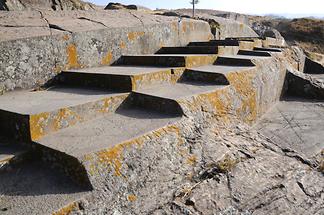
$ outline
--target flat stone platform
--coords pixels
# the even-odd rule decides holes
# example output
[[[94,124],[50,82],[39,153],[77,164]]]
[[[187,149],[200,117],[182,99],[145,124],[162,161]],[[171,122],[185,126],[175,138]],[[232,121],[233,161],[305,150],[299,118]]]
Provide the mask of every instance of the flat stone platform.
[[[29,214],[50,214],[61,209],[62,207],[80,199],[90,192],[81,188],[73,182],[66,176],[59,171],[49,168],[48,165],[44,164],[40,160],[36,160],[33,162],[29,162],[23,163],[12,170],[11,171],[1,172],[0,183],[0,213],[5,215],[10,214],[20,215]]]
[[[154,66],[175,67],[186,67],[199,66],[211,64],[216,60],[217,56],[215,53],[215,55],[209,54],[145,54],[143,55],[125,55],[123,56],[118,60],[117,65],[125,65],[148,66]]]
[[[208,65],[199,67],[191,68],[189,69],[192,70],[202,72],[217,73],[226,74],[232,72],[242,71],[251,69],[254,66],[249,67],[243,66],[236,66],[218,65]]]
[[[102,74],[121,75],[129,76],[136,75],[140,75],[158,72],[167,70],[172,68],[161,67],[143,66],[106,66],[102,67],[96,67],[83,69],[73,70],[68,70],[63,72],[73,72],[91,74]]]
[[[39,91],[26,91],[14,92],[8,93],[0,97],[0,110],[4,110],[17,113],[24,114],[37,114],[37,113],[53,111],[57,109],[62,108],[74,106],[86,103],[95,101],[109,97],[117,96],[123,94],[110,91],[75,88],[59,87],[55,87],[47,90]]]
[[[282,147],[286,147],[294,150],[309,157],[311,157],[321,152],[324,147],[324,102],[289,100],[287,101],[282,101],[279,103],[260,120],[254,127],[267,136],[277,144]]]
[[[227,86],[217,85],[211,85],[213,84],[208,85],[204,84],[184,83],[177,83],[172,85],[170,84],[166,84],[152,87],[147,89],[137,91],[135,91],[139,93],[163,98],[172,99],[176,100],[177,99],[185,98],[200,94],[212,92],[218,89],[226,87]]]
[[[75,157],[78,157],[112,147],[117,144],[130,140],[150,132],[178,121],[181,117],[173,117],[168,115],[137,109],[124,109],[111,114],[107,114],[99,118],[82,123],[75,126],[64,129],[49,135],[37,141],[39,144]]]

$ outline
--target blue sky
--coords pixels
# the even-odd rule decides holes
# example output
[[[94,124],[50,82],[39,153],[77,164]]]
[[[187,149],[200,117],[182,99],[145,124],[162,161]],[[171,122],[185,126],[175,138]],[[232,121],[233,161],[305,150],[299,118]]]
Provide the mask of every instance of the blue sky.
[[[238,12],[252,14],[277,14],[289,16],[315,16],[324,17],[324,0],[200,0],[200,2],[197,6],[198,8],[223,10],[228,11]],[[152,9],[161,8],[190,8],[189,0],[114,0],[117,2],[128,4],[135,4],[142,5],[148,7]],[[87,0],[99,5],[105,5],[110,1],[104,0]]]

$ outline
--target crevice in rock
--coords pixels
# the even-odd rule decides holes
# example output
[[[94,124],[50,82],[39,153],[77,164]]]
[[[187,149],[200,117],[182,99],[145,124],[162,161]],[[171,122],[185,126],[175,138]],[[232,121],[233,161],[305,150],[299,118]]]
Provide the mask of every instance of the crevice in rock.
[[[49,30],[51,38],[50,36],[50,43],[52,48],[51,52],[52,50],[52,54],[54,57],[54,67],[55,69],[58,65],[59,63],[59,59],[58,61],[57,56],[55,52],[55,47],[53,41],[53,36],[52,38],[53,34],[52,29],[56,29],[56,28],[52,26],[55,26],[50,24],[48,19],[43,15],[42,11],[38,10],[36,10],[40,13],[41,19],[42,19],[47,23]],[[72,35],[72,32],[66,31],[67,32],[71,33]]]
[[[20,28],[29,27],[27,28],[34,27],[46,27],[44,26],[31,26],[17,25],[6,25],[0,24],[0,27],[5,27],[16,28]]]
[[[53,24],[49,24],[49,28],[52,29],[58,30],[61,31],[68,32],[72,34],[73,32],[62,28],[59,26]]]
[[[303,192],[306,196],[312,197],[313,196],[309,195],[305,189],[305,188],[301,182],[297,181],[297,184],[299,187]]]
[[[130,11],[128,11],[130,14],[141,22],[143,29],[145,26],[145,25],[142,19],[138,17],[138,16],[134,14]]]
[[[266,144],[263,142],[260,143],[267,149],[285,156],[296,159],[297,161],[301,162],[301,163],[306,165],[313,169],[316,168],[316,162],[312,160],[304,158],[304,157],[299,154],[295,151],[289,148],[285,147],[283,147],[277,144],[273,141],[271,139],[267,138],[267,141],[275,146],[279,148],[280,151],[277,150],[273,147],[268,144]]]
[[[103,23],[99,21],[94,20],[84,17],[78,17],[78,19],[83,20],[85,20],[95,23],[102,25],[107,28],[109,27],[107,26]]]

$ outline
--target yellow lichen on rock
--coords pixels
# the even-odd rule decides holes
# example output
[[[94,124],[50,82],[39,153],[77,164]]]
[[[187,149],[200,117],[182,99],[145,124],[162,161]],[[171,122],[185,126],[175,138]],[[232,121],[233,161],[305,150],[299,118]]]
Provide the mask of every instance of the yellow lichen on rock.
[[[47,122],[50,115],[49,113],[41,113],[39,114],[31,115],[29,120],[30,128],[30,132],[31,140],[34,141],[39,139],[44,136],[45,132],[45,127],[47,126]]]
[[[117,176],[122,176],[121,168],[122,168],[123,157],[123,153],[126,148],[129,148],[133,146],[138,147],[142,144],[143,144],[144,141],[141,137],[136,139],[126,142],[116,145],[115,146],[111,148],[97,153],[99,163],[103,164],[104,166],[107,165],[111,166],[114,170],[114,175]]]
[[[76,44],[71,44],[67,46],[66,50],[67,54],[67,58],[68,62],[67,67],[68,69],[73,68],[79,68],[80,66],[79,61],[78,63],[78,58],[77,49],[75,45]]]
[[[142,136],[116,145],[108,149],[97,152],[95,156],[86,156],[81,159],[86,162],[90,162],[89,167],[89,174],[94,175],[98,174],[102,168],[113,171],[114,176],[123,176],[122,172],[122,168],[124,159],[124,153],[125,149],[133,147],[137,149],[141,149],[145,141],[148,140],[159,138],[168,133],[176,133],[179,142],[184,143],[180,135],[180,129],[174,125],[169,125],[171,126],[164,127],[148,133]]]
[[[206,56],[187,56],[186,59],[186,66],[187,68],[200,66],[212,64],[216,61],[217,57],[217,55],[210,55]]]
[[[72,211],[75,210],[79,209],[79,204],[76,202],[74,202],[62,208],[56,212],[55,212],[51,215],[67,215],[71,214]]]
[[[103,65],[110,65],[113,57],[113,55],[111,51],[110,51],[102,58],[101,63]]]
[[[132,86],[132,90],[136,90],[142,88],[140,87],[149,86],[156,83],[170,82],[171,77],[171,73],[170,69],[169,69],[161,71],[152,73],[141,75],[135,75],[131,77]]]
[[[191,155],[187,157],[187,162],[188,164],[193,166],[196,165],[197,161],[197,156],[195,155]]]
[[[128,39],[129,41],[133,41],[139,38],[140,37],[145,35],[145,32],[129,32],[128,35]]]
[[[239,160],[236,159],[231,157],[231,156],[227,154],[219,161],[218,161],[216,165],[219,171],[224,173],[229,172],[239,163]]]
[[[131,194],[127,196],[128,201],[133,202],[137,200],[137,197],[135,195]]]
[[[121,41],[119,46],[121,49],[125,49],[126,47],[126,43],[123,41]]]
[[[76,124],[78,122],[83,121],[82,117],[81,117],[77,114],[68,108],[64,108],[59,110],[56,116],[54,116],[54,131],[56,131],[63,128],[62,123],[64,121],[66,121],[66,127]]]
[[[258,110],[257,103],[257,99],[256,90],[253,86],[253,80],[255,79],[256,75],[256,71],[254,70],[249,70],[245,72],[239,71],[241,72],[237,72],[229,73],[227,77],[230,83],[234,88],[240,97],[241,97],[242,101],[241,107],[236,110],[237,115],[242,118],[243,121],[250,124],[256,121],[257,117]]]

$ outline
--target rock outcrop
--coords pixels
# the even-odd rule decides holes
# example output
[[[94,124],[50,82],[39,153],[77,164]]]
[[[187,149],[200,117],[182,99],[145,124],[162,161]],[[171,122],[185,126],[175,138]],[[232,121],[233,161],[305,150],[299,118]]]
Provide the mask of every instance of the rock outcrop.
[[[5,90],[24,88],[28,89],[6,93],[0,97],[0,213],[20,215],[29,214],[154,214],[176,215],[212,214],[235,215],[265,214],[269,215],[286,214],[320,215],[324,213],[324,186],[323,182],[324,166],[324,102],[311,100],[306,102],[294,96],[293,102],[288,101],[287,94],[320,100],[324,100],[324,85],[306,74],[290,69],[284,48],[272,48],[279,43],[276,38],[261,38],[245,24],[212,15],[202,14],[196,19],[183,18],[185,14],[173,16],[163,16],[129,10],[96,11],[48,11],[6,12],[0,15],[4,24],[0,28],[0,86]],[[47,80],[47,85],[37,87]],[[215,38],[210,34],[213,29]]]
[[[118,10],[107,11],[102,10],[94,11],[43,11],[41,15],[38,11],[13,12],[0,14],[0,18],[4,26],[0,26],[0,49],[2,53],[0,57],[0,91],[7,91],[15,89],[25,89],[41,85],[52,78],[60,71],[69,68],[81,68],[105,65],[109,65],[116,61],[123,54],[143,54],[157,52],[162,45],[171,46],[178,46],[185,45],[191,41],[206,41],[212,37],[208,23],[199,20],[185,19],[180,20],[176,17],[156,16],[140,11]]]
[[[132,10],[138,10],[138,7],[135,5],[125,5],[118,3],[110,3],[103,9],[108,10],[119,10],[123,9]]]
[[[224,39],[228,37],[256,37],[258,36],[255,31],[254,31],[247,25],[241,22],[217,16],[212,13],[210,13],[210,10],[197,10],[196,15],[196,19],[199,19],[207,21],[213,25],[210,27],[216,27],[217,25],[217,32],[215,32],[215,39]],[[174,10],[181,16],[191,16],[191,10],[187,9],[180,9],[178,10]]]
[[[0,0],[0,10],[14,11],[29,10],[55,10],[53,11],[62,10],[91,10],[95,9],[96,6],[90,3],[87,3],[80,0]]]

